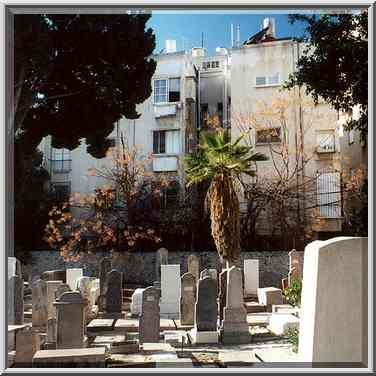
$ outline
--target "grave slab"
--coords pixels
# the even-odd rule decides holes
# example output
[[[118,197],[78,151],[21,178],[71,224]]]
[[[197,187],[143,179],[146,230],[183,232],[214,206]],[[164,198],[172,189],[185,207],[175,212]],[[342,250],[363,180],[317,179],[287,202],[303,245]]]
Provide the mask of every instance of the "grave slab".
[[[286,334],[289,329],[299,329],[299,319],[295,316],[291,314],[279,313],[275,313],[270,316],[269,321],[268,329],[273,333],[277,335],[281,335]]]

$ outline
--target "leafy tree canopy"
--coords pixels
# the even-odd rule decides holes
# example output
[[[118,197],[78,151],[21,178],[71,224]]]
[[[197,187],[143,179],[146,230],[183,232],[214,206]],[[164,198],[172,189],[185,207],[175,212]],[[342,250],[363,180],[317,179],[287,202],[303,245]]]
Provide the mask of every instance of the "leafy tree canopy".
[[[354,106],[359,105],[360,109],[360,117],[347,122],[347,129],[358,129],[364,141],[367,137],[368,103],[368,13],[364,11],[358,14],[343,14],[307,15],[295,14],[289,16],[290,22],[302,21],[306,24],[306,36],[299,40],[307,43],[307,47],[303,52],[302,56],[298,59],[297,70],[288,80],[285,87],[290,88],[304,85],[308,94],[312,95],[317,103],[320,97],[329,103],[337,110],[348,112],[352,110]]]
[[[54,147],[73,149],[79,145],[81,139],[86,139],[87,151],[95,157],[103,157],[109,146],[107,137],[113,130],[115,122],[123,116],[130,119],[137,118],[136,106],[151,95],[151,80],[157,64],[150,57],[155,47],[155,37],[152,29],[145,30],[145,25],[151,15],[143,14],[120,14],[100,15],[78,14],[30,14],[14,16],[14,128],[16,141],[32,153],[44,136],[51,135]]]

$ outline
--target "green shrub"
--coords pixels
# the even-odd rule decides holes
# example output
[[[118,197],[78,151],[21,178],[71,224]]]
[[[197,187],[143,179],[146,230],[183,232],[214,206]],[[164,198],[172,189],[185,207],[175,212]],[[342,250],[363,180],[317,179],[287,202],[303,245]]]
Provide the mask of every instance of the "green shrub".
[[[289,329],[286,334],[286,338],[287,337],[289,342],[292,344],[292,349],[294,353],[298,352],[299,334],[299,330],[295,328],[296,329]]]
[[[301,300],[302,285],[302,281],[299,279],[292,279],[289,287],[283,290],[284,295],[285,295],[287,302],[293,306],[300,306]]]

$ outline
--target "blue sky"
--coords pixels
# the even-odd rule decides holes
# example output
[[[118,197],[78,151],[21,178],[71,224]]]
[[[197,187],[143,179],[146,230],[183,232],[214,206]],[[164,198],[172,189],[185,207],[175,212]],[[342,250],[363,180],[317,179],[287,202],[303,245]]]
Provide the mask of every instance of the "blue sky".
[[[234,24],[234,34],[236,35],[236,25],[240,24],[240,42],[242,43],[252,35],[261,30],[263,19],[267,17],[274,17],[276,26],[276,37],[281,38],[302,35],[304,28],[301,23],[292,25],[288,22],[288,13],[286,10],[276,11],[209,11],[202,10],[198,11],[153,11],[152,17],[148,22],[147,26],[152,27],[155,32],[157,45],[155,51],[157,54],[165,45],[165,40],[170,39],[175,39],[177,44],[177,50],[189,49],[195,46],[201,46],[201,36],[204,32],[204,46],[208,49],[209,53],[214,53],[216,47],[231,47],[231,24]]]

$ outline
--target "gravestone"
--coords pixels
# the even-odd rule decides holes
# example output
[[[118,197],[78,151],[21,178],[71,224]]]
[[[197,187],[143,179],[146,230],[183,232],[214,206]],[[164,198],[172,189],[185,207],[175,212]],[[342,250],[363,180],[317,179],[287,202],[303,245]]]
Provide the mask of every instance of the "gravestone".
[[[79,292],[64,292],[54,304],[56,311],[57,330],[56,333],[56,349],[67,349],[82,348],[84,344],[84,304],[86,303]]]
[[[17,275],[12,275],[8,281],[8,325],[22,325],[24,322],[24,283],[23,278]]]
[[[90,277],[81,277],[77,279],[77,289],[85,300],[85,306],[84,310],[85,324],[92,318],[92,313],[91,294],[92,278]]]
[[[79,278],[83,276],[83,270],[80,268],[68,268],[66,271],[66,283],[71,287],[69,288],[73,291],[75,291],[77,286],[76,284],[78,279]]]
[[[259,260],[257,259],[248,259],[244,260],[244,293],[246,296],[249,295],[257,295],[257,290],[259,287]]]
[[[56,318],[51,318],[47,320],[47,329],[46,344],[45,349],[52,349],[56,348],[56,338],[57,326],[57,322]]]
[[[178,319],[180,316],[180,298],[181,288],[180,269],[180,265],[161,265],[161,294],[160,311],[161,317],[165,318]]]
[[[132,317],[133,316],[138,316],[141,314],[142,310],[142,303],[143,291],[146,289],[141,288],[137,288],[132,295],[131,300],[131,304],[130,309]]]
[[[142,312],[139,321],[139,342],[140,344],[144,343],[159,342],[160,332],[160,320],[159,297],[159,292],[153,287],[148,287],[143,291],[142,296]]]
[[[66,270],[55,270],[51,271],[46,271],[42,273],[40,278],[43,280],[48,281],[61,281],[64,283],[66,283]]]
[[[181,325],[194,325],[194,307],[196,300],[196,280],[193,274],[189,273],[185,273],[181,278],[181,311],[180,309],[181,314],[180,319]]]
[[[46,288],[47,294],[47,320],[50,318],[56,318],[56,311],[54,305],[55,299],[55,294],[56,290],[64,283],[61,281],[48,281],[46,282],[47,286],[47,290]]]
[[[249,343],[251,339],[247,321],[247,313],[244,306],[243,291],[242,272],[240,268],[233,265],[227,272],[227,284],[226,305],[223,312],[222,333],[222,342],[226,344],[236,344]]]
[[[111,258],[107,257],[104,257],[100,262],[99,276],[100,286],[100,299],[98,299],[98,308],[101,313],[104,309],[105,299],[105,290],[107,274],[111,271]]]
[[[116,314],[121,315],[122,303],[122,273],[115,270],[111,270],[107,275],[106,279],[105,298],[105,312],[109,314]]]
[[[55,299],[55,300],[59,298],[62,294],[66,292],[71,291],[71,290],[68,284],[64,283],[61,283],[57,288],[54,293]]]
[[[28,368],[32,366],[32,360],[35,353],[40,350],[40,346],[39,335],[35,333],[32,327],[27,326],[22,329],[16,332],[16,347],[15,362],[17,367]]]
[[[368,238],[352,237],[338,237],[323,241],[313,241],[305,247],[303,271],[302,294],[300,313],[299,347],[298,351],[299,361],[311,363],[321,362],[328,363],[362,363],[361,367],[367,367],[368,359],[368,303],[368,251]]]
[[[206,277],[202,279],[199,279],[198,283],[197,300],[195,306],[195,325],[191,332],[194,343],[218,343],[217,318],[217,313],[218,309],[217,302],[217,283],[214,278]]]
[[[13,276],[17,276],[22,277],[22,275],[21,262],[15,257],[8,257],[8,280]]]
[[[45,327],[47,323],[47,283],[41,279],[37,279],[39,280],[34,281],[31,286],[32,290],[32,324],[33,328],[41,327]]]
[[[264,305],[265,305],[268,312],[272,312],[272,306],[275,305],[279,305],[283,304],[283,298],[281,289],[280,289],[273,287],[266,287],[264,288],[259,288],[257,291],[258,300],[259,304]]]
[[[200,279],[204,279],[206,277],[210,277],[216,280],[217,280],[217,270],[213,268],[209,268],[211,269],[204,269],[200,274]]]
[[[188,272],[192,274],[195,278],[197,282],[200,277],[200,260],[198,256],[194,255],[189,255],[188,258],[187,264],[187,268]]]
[[[219,275],[219,292],[218,301],[219,311],[220,323],[222,323],[223,317],[223,311],[226,305],[227,285],[227,269],[223,269],[221,273]]]
[[[289,266],[288,281],[288,285],[290,286],[293,279],[296,279],[301,280],[302,278],[302,269],[300,252],[299,252],[294,249],[293,250],[289,252]]]
[[[92,287],[90,290],[90,294],[91,306],[97,305],[98,301],[98,297],[100,296],[100,288],[98,287]]]
[[[161,281],[161,265],[167,265],[168,263],[168,250],[165,248],[161,248],[157,250],[156,255],[156,279],[157,281]]]

